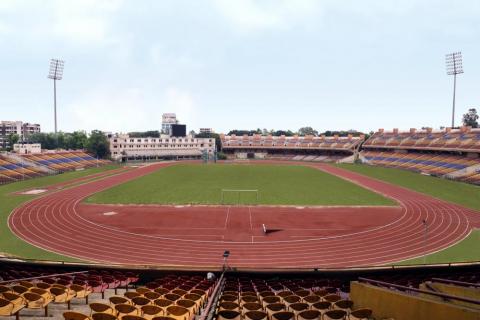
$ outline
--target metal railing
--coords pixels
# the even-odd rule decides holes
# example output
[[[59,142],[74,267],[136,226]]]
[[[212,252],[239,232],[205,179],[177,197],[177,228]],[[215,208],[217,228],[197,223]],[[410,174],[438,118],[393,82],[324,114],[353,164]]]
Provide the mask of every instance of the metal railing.
[[[88,271],[77,271],[79,272],[75,272],[61,273],[53,274],[41,276],[29,277],[16,279],[12,279],[8,280],[0,281],[0,285],[12,283],[12,282],[27,281],[40,279],[51,278],[62,276],[71,275],[75,275],[88,273]]]
[[[431,280],[435,282],[438,282],[448,284],[452,284],[460,286],[469,287],[475,287],[480,288],[480,283],[475,283],[460,281],[447,279],[439,278],[432,278]]]
[[[217,282],[215,286],[213,291],[208,300],[207,306],[205,307],[198,320],[210,320],[213,318],[215,311],[220,292],[220,288],[223,287],[224,281],[224,276],[225,272],[223,272]]]
[[[480,300],[473,299],[456,296],[451,295],[442,293],[423,290],[396,284],[382,281],[359,277],[358,281],[390,289],[393,288],[397,289],[401,291],[406,291],[418,293],[427,295],[434,296],[444,299],[455,300],[459,301],[473,304],[480,305]]]

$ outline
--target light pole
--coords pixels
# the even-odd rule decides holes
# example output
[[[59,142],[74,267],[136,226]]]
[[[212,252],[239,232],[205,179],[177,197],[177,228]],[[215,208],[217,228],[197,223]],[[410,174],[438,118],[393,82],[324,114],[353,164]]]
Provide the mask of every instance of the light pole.
[[[55,134],[57,134],[57,118],[56,97],[56,81],[58,80],[62,80],[63,76],[64,62],[63,60],[55,59],[51,59],[50,62],[50,67],[49,71],[48,78],[53,80],[54,84],[54,120]]]
[[[446,55],[446,67],[447,75],[453,75],[454,77],[453,95],[452,116],[452,128],[454,128],[455,114],[455,109],[456,87],[456,78],[457,74],[461,74],[465,72],[463,72],[462,59],[462,53],[460,52],[455,52]]]
[[[423,219],[422,224],[423,222],[424,230],[424,253],[423,264],[426,264],[427,250],[427,245],[428,229],[428,225],[426,219]]]

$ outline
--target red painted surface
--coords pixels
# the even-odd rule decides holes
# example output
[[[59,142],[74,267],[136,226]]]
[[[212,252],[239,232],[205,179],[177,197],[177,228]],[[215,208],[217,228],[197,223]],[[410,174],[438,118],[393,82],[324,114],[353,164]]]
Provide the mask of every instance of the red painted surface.
[[[16,209],[9,218],[9,225],[13,232],[26,241],[39,247],[59,253],[87,260],[111,263],[217,267],[222,265],[222,252],[230,249],[229,265],[237,267],[262,268],[291,268],[346,267],[382,264],[405,259],[442,249],[466,237],[472,228],[480,226],[480,214],[474,211],[355,173],[324,164],[307,164],[319,169],[348,180],[392,198],[399,202],[399,207],[326,207],[320,208],[203,206],[150,206],[92,205],[81,204],[82,199],[92,194],[154,171],[169,164],[162,163],[135,169],[38,198]],[[428,241],[425,248],[423,218],[428,221]],[[264,223],[271,232],[265,235],[262,229]]]

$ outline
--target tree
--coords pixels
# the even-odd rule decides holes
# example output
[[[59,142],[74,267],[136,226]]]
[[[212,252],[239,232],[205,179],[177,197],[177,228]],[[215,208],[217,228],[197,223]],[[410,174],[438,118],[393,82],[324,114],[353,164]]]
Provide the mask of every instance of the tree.
[[[94,155],[99,158],[106,158],[109,154],[110,153],[109,146],[109,142],[107,138],[103,132],[98,130],[93,130],[88,138],[86,146],[87,150]]]
[[[466,126],[471,126],[472,128],[476,128],[478,127],[478,123],[479,115],[477,114],[477,110],[474,108],[470,108],[467,113],[466,112],[463,116],[463,125]]]
[[[18,143],[18,142],[20,138],[18,134],[12,133],[7,136],[7,140],[8,146],[9,144],[8,150],[12,150],[14,145],[14,144]]]
[[[311,135],[316,136],[318,136],[318,131],[313,129],[312,127],[303,127],[298,130],[298,134],[301,136]]]

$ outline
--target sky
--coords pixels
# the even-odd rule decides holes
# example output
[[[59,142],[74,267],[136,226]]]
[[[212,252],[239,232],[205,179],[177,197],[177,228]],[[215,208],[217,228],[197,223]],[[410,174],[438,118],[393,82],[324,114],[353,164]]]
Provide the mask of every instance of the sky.
[[[65,59],[64,79],[57,83],[58,129],[66,132],[96,129],[115,132],[160,130],[162,112],[175,112],[181,123],[187,124],[187,131],[209,126],[217,132],[227,132],[232,129],[289,129],[294,131],[308,125],[319,131],[354,129],[367,132],[380,128],[405,130],[412,128],[449,126],[451,122],[453,79],[445,73],[445,54],[462,50],[465,73],[457,77],[457,103],[456,124],[460,123],[462,114],[470,107],[480,107],[480,0],[223,0],[77,0],[0,0],[0,120],[17,120],[42,124],[42,131],[53,131],[53,83],[47,77],[50,58]]]

